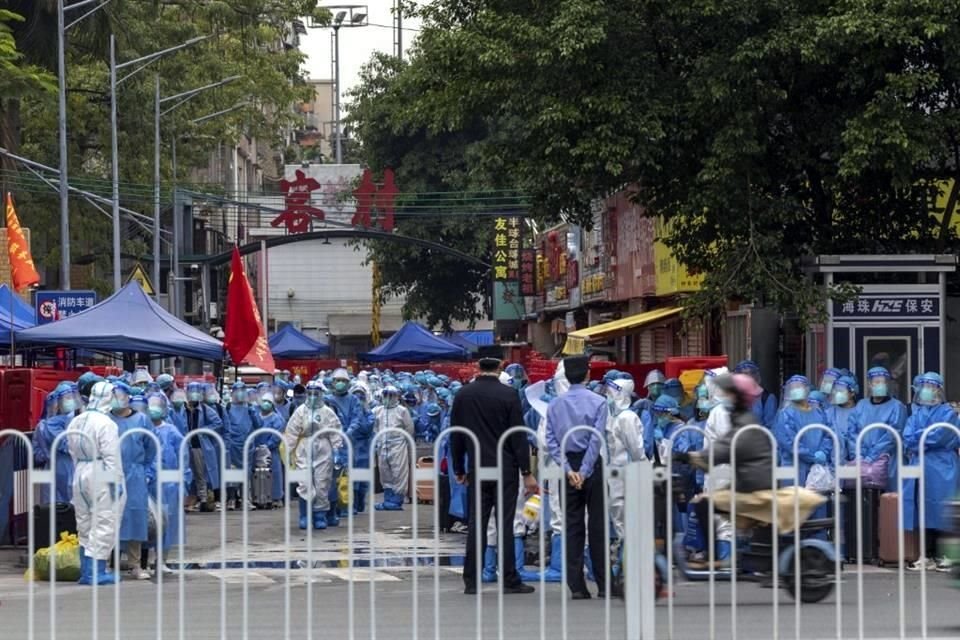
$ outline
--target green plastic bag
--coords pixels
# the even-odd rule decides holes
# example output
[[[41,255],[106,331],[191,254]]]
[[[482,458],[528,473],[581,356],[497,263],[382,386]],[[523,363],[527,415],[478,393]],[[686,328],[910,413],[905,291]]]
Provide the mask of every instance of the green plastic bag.
[[[34,579],[48,581],[52,576],[52,565],[56,566],[56,580],[76,582],[80,577],[80,549],[77,535],[62,532],[60,540],[52,546],[40,549],[34,554]]]

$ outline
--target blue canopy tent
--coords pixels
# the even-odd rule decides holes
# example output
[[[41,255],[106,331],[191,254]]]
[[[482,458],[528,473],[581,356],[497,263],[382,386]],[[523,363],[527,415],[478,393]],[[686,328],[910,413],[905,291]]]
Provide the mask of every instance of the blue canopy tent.
[[[9,319],[11,310],[11,297],[13,316],[17,324],[23,324],[25,328],[36,325],[36,313],[34,308],[17,295],[5,284],[0,284],[0,313],[2,318]]]
[[[271,335],[268,342],[271,351],[275,358],[312,358],[329,355],[329,346],[307,336],[298,330],[292,325],[286,325],[277,332]]]
[[[463,348],[434,335],[424,327],[416,323],[411,323],[406,324],[386,342],[370,352],[359,354],[360,360],[370,362],[380,362],[391,361],[415,363],[420,362],[428,362],[432,360],[464,360],[468,358],[468,351]]]
[[[460,331],[455,334],[479,346],[490,346],[494,344],[494,332],[491,330],[479,330],[475,331]]]
[[[171,315],[146,295],[137,282],[131,281],[119,291],[102,302],[80,313],[58,321],[16,332],[17,343],[27,346],[59,346],[89,350],[131,352],[190,357],[207,360],[223,360],[223,343]]]
[[[13,292],[7,285],[3,283],[0,287],[0,350],[8,351],[11,339],[11,329],[15,332],[36,326],[36,318],[34,309]]]
[[[442,338],[446,341],[454,345],[465,349],[468,353],[472,354],[477,352],[479,348],[478,345],[468,340],[458,333],[449,333],[443,335]]]

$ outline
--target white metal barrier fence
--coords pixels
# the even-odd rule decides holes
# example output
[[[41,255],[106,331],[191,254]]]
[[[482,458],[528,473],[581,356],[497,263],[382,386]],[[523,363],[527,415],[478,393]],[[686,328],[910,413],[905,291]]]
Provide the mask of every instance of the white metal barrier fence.
[[[904,527],[897,527],[896,608],[889,607],[889,573],[868,573],[865,569],[864,531],[858,528],[855,571],[856,599],[844,591],[840,511],[850,507],[841,500],[841,482],[856,485],[844,492],[856,499],[856,522],[863,522],[863,492],[858,466],[844,464],[834,431],[822,425],[808,425],[796,436],[790,467],[777,465],[777,441],[764,427],[746,427],[735,433],[732,444],[731,466],[737,468],[738,445],[751,430],[769,439],[772,453],[770,485],[798,484],[800,461],[799,440],[808,433],[822,429],[833,444],[832,534],[827,540],[807,536],[800,528],[781,536],[778,528],[784,509],[771,508],[767,572],[758,569],[756,554],[735,535],[729,566],[717,566],[714,500],[708,501],[707,570],[698,575],[677,555],[673,522],[674,463],[672,456],[656,469],[649,461],[618,467],[603,464],[604,540],[611,540],[608,481],[623,478],[625,486],[623,557],[612,558],[610,544],[604,546],[604,565],[622,567],[626,597],[622,603],[612,597],[613,583],[609,575],[603,604],[572,603],[566,586],[570,571],[584,571],[563,561],[560,584],[551,584],[547,578],[545,529],[552,525],[544,512],[536,524],[536,596],[504,596],[504,554],[497,554],[497,588],[484,590],[481,580],[484,523],[478,523],[473,552],[478,563],[474,596],[459,593],[465,587],[457,573],[463,537],[441,533],[440,501],[420,506],[415,497],[402,516],[374,510],[371,499],[367,514],[346,513],[345,534],[331,543],[329,535],[306,530],[302,548],[294,541],[291,485],[315,481],[310,469],[286,468],[281,540],[273,540],[273,550],[251,541],[251,516],[246,508],[239,515],[184,516],[186,461],[191,438],[208,438],[219,450],[221,491],[229,484],[240,485],[245,498],[250,499],[250,459],[257,437],[277,436],[277,431],[262,429],[250,434],[243,447],[243,468],[228,468],[226,445],[218,432],[201,429],[189,433],[179,449],[180,468],[163,468],[158,436],[135,428],[120,437],[144,438],[155,448],[155,501],[163,505],[163,484],[177,483],[180,537],[215,520],[219,536],[219,560],[206,553],[201,562],[190,556],[189,543],[178,545],[171,574],[158,570],[153,584],[122,580],[116,586],[0,581],[0,625],[12,638],[345,638],[560,637],[564,639],[586,633],[602,638],[900,637],[948,636],[953,627],[929,624],[928,604],[956,600],[942,579],[933,588],[940,595],[931,599],[931,584],[924,567],[907,589]],[[504,449],[512,434],[521,433],[538,445],[537,479],[542,488],[560,498],[560,530],[567,531],[567,491],[556,491],[564,483],[563,467],[546,462],[548,446],[528,427],[514,427],[500,438],[498,468],[469,467],[470,483],[496,483],[497,495],[517,479],[504,476]],[[856,440],[856,460],[866,434],[878,430],[890,435],[895,454],[897,488],[906,479],[918,481],[918,522],[926,522],[926,483],[923,474],[926,438],[936,426],[960,435],[955,425],[937,424],[923,432],[915,465],[905,464],[900,434],[887,425],[872,424]],[[376,433],[371,452],[388,438],[403,439],[408,451],[411,488],[430,484],[439,490],[438,468],[418,468],[413,453],[418,448],[412,437],[401,429]],[[271,570],[281,577],[282,591],[264,586],[258,575],[263,561],[250,559],[251,550],[282,556]],[[61,434],[51,448],[51,469],[27,471],[29,487],[51,486],[62,440],[76,434]],[[498,548],[509,552],[515,514],[495,513]],[[658,549],[654,506],[656,485],[665,487],[664,548]],[[346,464],[350,483],[375,483],[376,454],[368,467]],[[450,434],[463,434],[477,450],[477,437],[461,427],[451,427],[432,446],[437,462]],[[780,619],[781,588],[794,598],[792,623]],[[211,580],[195,579],[191,572],[196,564],[218,579],[218,598],[211,597]],[[403,579],[382,584],[376,574],[402,564]],[[746,580],[772,587],[769,599],[743,589]],[[310,452],[318,438],[341,437],[342,431],[318,430],[310,435]],[[36,532],[31,520],[27,557],[33,571]],[[121,567],[119,531],[116,532],[112,551],[115,570]],[[123,474],[97,480],[113,483],[119,495],[125,489]],[[792,493],[793,522],[801,521],[799,493]],[[0,431],[0,437],[18,437],[31,452],[31,442],[18,431]],[[481,490],[472,491],[472,514],[481,511]],[[229,539],[240,525],[239,560]],[[325,578],[333,565],[343,580],[334,584]],[[738,500],[732,500],[728,521],[737,523]],[[258,530],[263,530],[270,515],[256,515]],[[719,472],[708,449],[708,474]],[[922,554],[927,531],[921,525],[918,534]],[[164,518],[158,519],[157,539],[163,539]],[[567,535],[562,535],[561,555],[567,557]],[[55,518],[50,519],[49,538],[55,540]],[[428,507],[432,518],[426,524],[419,516]],[[898,501],[898,522],[903,523],[903,500]],[[563,449],[580,426],[564,435]],[[33,511],[34,491],[28,491],[28,508]],[[688,425],[671,434],[699,430]],[[341,438],[353,461],[351,442]],[[731,477],[731,492],[736,492],[736,474]],[[366,599],[356,594],[366,584]],[[691,586],[680,594],[681,581]]]

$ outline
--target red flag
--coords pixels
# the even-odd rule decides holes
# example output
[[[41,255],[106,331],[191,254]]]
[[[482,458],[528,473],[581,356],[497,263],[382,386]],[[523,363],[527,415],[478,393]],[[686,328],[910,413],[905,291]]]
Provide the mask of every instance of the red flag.
[[[234,363],[241,363],[246,355],[253,349],[262,331],[262,327],[259,321],[259,315],[245,271],[239,251],[235,246],[233,252],[230,277],[228,283],[224,346]]]
[[[255,313],[255,317],[259,328],[258,336],[253,346],[242,361],[250,365],[271,373],[275,370],[275,365],[273,357],[269,347],[264,327],[257,307],[254,303],[253,308]],[[249,295],[253,300],[252,288]]]
[[[6,196],[6,220],[8,251],[12,286],[17,292],[25,288],[39,284],[39,276],[37,272],[14,206],[12,195],[8,192]]]

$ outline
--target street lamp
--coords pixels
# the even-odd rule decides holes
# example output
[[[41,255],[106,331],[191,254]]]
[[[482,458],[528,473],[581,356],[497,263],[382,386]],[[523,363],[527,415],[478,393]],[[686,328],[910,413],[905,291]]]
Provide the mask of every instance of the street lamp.
[[[154,227],[153,250],[153,277],[158,286],[155,293],[159,300],[160,263],[160,117],[169,113],[201,93],[211,89],[218,88],[242,77],[241,75],[233,75],[216,82],[166,97],[161,99],[160,80],[159,74],[155,74],[155,107],[154,130],[155,135],[154,156]],[[174,212],[174,221],[175,225],[174,240],[175,246],[179,249],[177,235],[176,212]],[[173,105],[161,113],[161,105],[172,101],[176,101]]]
[[[337,12],[334,16],[332,27],[334,44],[334,116],[335,138],[335,159],[337,164],[342,164],[341,97],[339,39],[339,31],[341,27],[362,27],[367,26],[368,9],[366,5],[341,5],[337,6],[325,6],[324,8]]]
[[[60,216],[61,254],[61,287],[67,290],[71,288],[70,275],[69,199],[66,118],[65,36],[65,32],[71,27],[82,21],[110,2],[112,0],[82,0],[69,5],[65,5],[65,0],[57,0],[57,61],[58,83],[58,123]],[[66,12],[99,3],[69,24],[65,24]]]
[[[155,52],[132,60],[117,64],[116,59],[116,47],[115,36],[110,34],[110,84],[111,106],[111,142],[113,221],[113,271],[114,291],[118,291],[122,285],[120,249],[119,163],[118,145],[117,100],[116,90],[118,85],[141,71],[148,65],[164,56],[208,39],[210,36],[195,37],[179,45]],[[118,81],[117,76],[117,71],[140,65]]]
[[[173,220],[173,237],[171,263],[171,268],[174,285],[172,291],[171,301],[169,305],[171,313],[179,318],[180,306],[180,282],[185,280],[179,276],[179,259],[181,232],[181,220],[179,210],[178,190],[176,186],[177,174],[177,154],[176,147],[180,134],[175,132],[171,142],[172,172],[174,191],[173,199],[174,203]],[[188,121],[192,124],[198,124],[232,112],[249,105],[249,101],[244,101],[225,109],[198,117]]]

